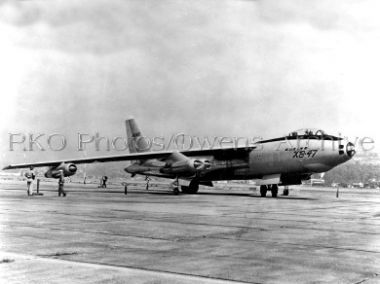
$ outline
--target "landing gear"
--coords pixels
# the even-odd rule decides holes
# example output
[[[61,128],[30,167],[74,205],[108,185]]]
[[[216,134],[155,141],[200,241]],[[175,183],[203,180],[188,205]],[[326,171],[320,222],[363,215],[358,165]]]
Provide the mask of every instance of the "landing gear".
[[[149,176],[147,176],[145,177],[146,185],[146,189],[148,192],[149,188],[149,184],[150,180]]]
[[[181,186],[181,192],[184,193],[189,193],[189,187],[187,186]]]
[[[197,180],[193,179],[190,183],[189,186],[181,186],[181,189],[182,193],[189,194],[196,194],[198,192],[199,188],[199,182]]]
[[[261,197],[266,197],[267,191],[270,190],[273,198],[276,198],[278,194],[278,185],[276,184],[272,184],[274,185],[261,185],[260,188],[260,193]]]
[[[260,193],[261,197],[266,197],[267,191],[268,189],[266,185],[261,185],[260,188]]]
[[[278,186],[277,184],[273,184],[271,187],[271,193],[273,198],[276,198],[278,194]]]
[[[286,185],[283,191],[283,195],[285,196],[288,196],[289,194],[289,187],[287,186]]]
[[[179,184],[178,179],[177,179],[173,181],[172,186],[173,193],[174,195],[178,195],[179,193]]]

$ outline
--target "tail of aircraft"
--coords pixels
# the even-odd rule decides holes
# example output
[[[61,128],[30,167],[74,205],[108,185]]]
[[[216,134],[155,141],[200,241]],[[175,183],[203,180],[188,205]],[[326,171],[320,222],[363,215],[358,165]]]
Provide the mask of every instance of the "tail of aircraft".
[[[150,148],[146,137],[142,136],[142,135],[138,126],[134,118],[130,118],[125,121],[126,125],[126,130],[128,141],[129,152],[132,153],[147,152]]]

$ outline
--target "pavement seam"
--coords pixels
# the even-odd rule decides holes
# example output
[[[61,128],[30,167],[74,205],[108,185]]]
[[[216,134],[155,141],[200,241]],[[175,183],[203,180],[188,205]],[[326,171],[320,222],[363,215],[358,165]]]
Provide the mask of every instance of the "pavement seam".
[[[176,272],[154,269],[149,269],[131,266],[125,266],[121,265],[109,264],[96,263],[73,260],[68,260],[57,258],[53,258],[41,256],[23,254],[11,252],[2,251],[1,253],[11,256],[15,258],[19,257],[25,260],[30,260],[34,259],[48,262],[59,263],[76,264],[81,265],[86,267],[97,268],[108,268],[117,270],[121,271],[142,272],[146,273],[146,272],[158,275],[167,276],[180,276],[196,280],[203,280],[212,282],[217,283],[237,283],[248,284],[246,283],[255,284],[263,284],[260,282],[249,282],[241,281],[230,279],[211,277],[200,275],[196,275],[188,273]]]

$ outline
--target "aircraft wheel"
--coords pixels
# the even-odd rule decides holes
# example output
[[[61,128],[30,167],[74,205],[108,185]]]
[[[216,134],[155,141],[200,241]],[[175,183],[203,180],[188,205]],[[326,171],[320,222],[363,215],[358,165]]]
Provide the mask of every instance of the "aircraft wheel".
[[[179,190],[178,187],[175,187],[173,190],[174,195],[178,195],[179,194]]]
[[[283,193],[284,196],[288,196],[289,194],[289,189],[288,188],[284,188]]]
[[[189,187],[187,186],[181,186],[181,192],[184,193],[189,193]]]
[[[190,186],[181,186],[181,189],[182,193],[189,194],[196,194],[198,192],[199,186],[197,183],[195,185],[190,183]]]
[[[273,184],[271,187],[271,193],[273,198],[276,198],[278,194],[278,186],[277,184]]]
[[[267,191],[268,189],[266,185],[261,185],[260,188],[260,193],[261,197],[266,197]]]
[[[199,184],[197,180],[193,179],[190,183],[189,186],[189,190],[191,194],[196,194],[198,192],[199,188]]]

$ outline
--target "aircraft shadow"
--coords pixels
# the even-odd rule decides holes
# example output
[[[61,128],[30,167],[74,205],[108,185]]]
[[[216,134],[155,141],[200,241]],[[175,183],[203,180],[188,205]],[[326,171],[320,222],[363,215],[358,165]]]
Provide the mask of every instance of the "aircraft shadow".
[[[217,195],[224,196],[244,196],[254,198],[264,198],[259,195],[251,193],[236,193],[230,192],[226,193],[212,192],[199,192],[196,194],[201,195]],[[285,196],[279,195],[278,198],[282,199],[301,200],[315,200],[315,198],[301,197],[289,196]],[[272,198],[269,194],[266,198]]]
[[[187,196],[188,195],[193,196],[197,195],[199,196],[203,195],[216,196],[235,196],[240,197],[259,198],[263,198],[259,195],[257,195],[250,193],[226,192],[227,193],[221,192],[203,192],[201,191],[194,195],[180,193],[179,195]],[[145,194],[167,195],[173,195],[173,192],[169,191],[147,190],[149,191],[131,190],[130,193]],[[317,200],[316,198],[304,197],[289,196],[285,196],[279,195],[277,199],[298,200]],[[269,194],[266,198],[270,199],[272,198]]]
[[[124,194],[124,190],[122,189],[115,190],[116,188],[109,189],[105,188],[82,188],[84,187],[72,188],[69,187],[64,189],[66,192],[71,194],[76,193],[99,193]],[[259,198],[263,198],[259,195],[254,193],[230,192],[209,192],[199,191],[196,195],[200,196],[204,195],[205,196],[233,196],[240,197]],[[175,196],[172,191],[155,189],[147,190],[132,189],[127,191],[129,193],[138,194],[161,195],[171,196]],[[279,195],[277,199],[294,200],[317,200],[316,198],[304,197],[291,196],[287,196]],[[45,188],[40,190],[40,192],[54,192],[58,190],[49,188],[48,189]],[[12,189],[4,188],[1,190],[9,190],[11,191],[16,190],[20,190],[24,191],[24,189]],[[184,196],[188,195],[192,196],[191,194],[187,194],[179,193],[178,197],[182,195]],[[269,193],[267,197],[268,200],[272,198]]]

